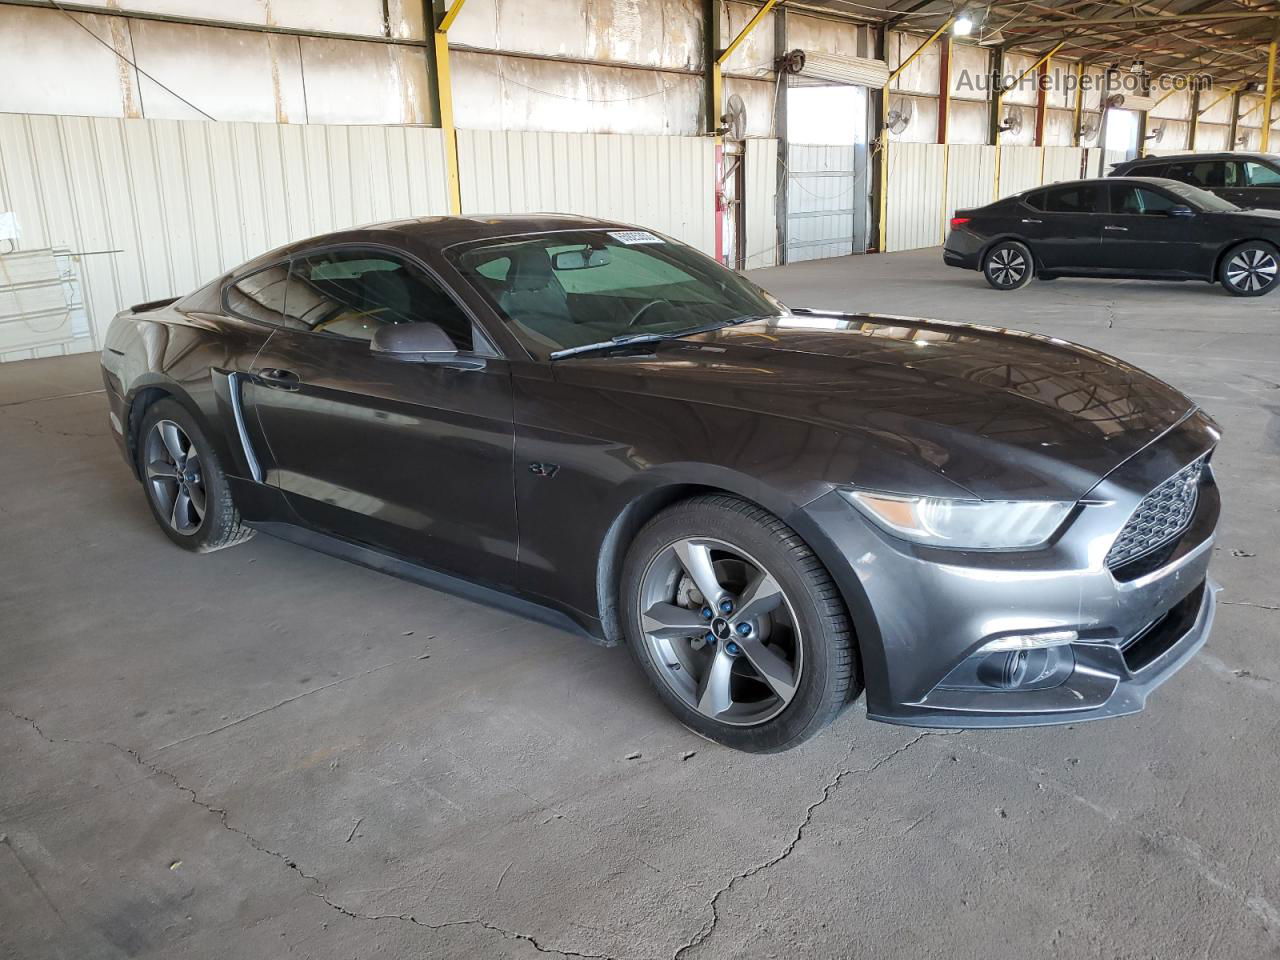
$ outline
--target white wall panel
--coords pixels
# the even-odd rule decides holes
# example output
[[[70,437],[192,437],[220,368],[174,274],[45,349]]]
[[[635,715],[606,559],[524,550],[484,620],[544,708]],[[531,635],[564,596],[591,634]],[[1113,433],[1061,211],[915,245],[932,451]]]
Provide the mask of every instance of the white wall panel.
[[[778,262],[777,251],[778,236],[777,225],[777,205],[778,139],[751,139],[746,141],[745,178],[746,255],[744,269],[752,269],[774,265]]]
[[[951,145],[948,149],[946,202],[943,217],[944,221],[949,220],[956,210],[984,206],[994,200],[995,148],[988,145]]]
[[[1081,179],[1081,168],[1083,153],[1082,148],[1066,146],[1044,147],[1044,159],[1041,182],[1046,184]]]
[[[714,145],[709,138],[507,131],[458,130],[458,144],[463,214],[538,212],[569,213],[620,220],[663,232],[711,254],[715,248]]]
[[[1005,197],[1041,185],[1044,159],[1044,148],[1021,146],[1004,146],[1000,148],[998,197]]]
[[[942,242],[942,230],[945,145],[894,142],[888,146],[888,183],[885,238],[887,252],[933,246]]]
[[[373,221],[448,212],[442,135],[438,129],[406,127],[307,126],[0,114],[0,212],[15,212],[21,232],[18,250],[69,248],[83,293],[92,336],[74,345],[78,349],[95,349],[107,322],[122,306],[186,293],[226,269],[282,243],[325,231]]]

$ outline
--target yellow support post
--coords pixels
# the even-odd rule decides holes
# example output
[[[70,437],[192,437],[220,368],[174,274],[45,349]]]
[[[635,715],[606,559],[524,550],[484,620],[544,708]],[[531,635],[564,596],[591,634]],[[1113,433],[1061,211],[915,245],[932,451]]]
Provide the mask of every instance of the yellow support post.
[[[1077,60],[1075,75],[1076,76],[1072,145],[1078,147],[1080,143],[1080,134],[1084,100],[1083,79],[1085,71],[1085,63]]]
[[[445,10],[445,0],[435,0],[436,26],[433,32],[436,89],[439,106],[440,125],[445,141],[446,180],[450,213],[458,216],[461,212],[459,169],[456,128],[454,122],[448,38],[448,30],[462,10],[466,0],[456,0]]]
[[[1271,128],[1272,104],[1275,92],[1275,71],[1277,51],[1277,40],[1274,35],[1268,47],[1268,55],[1263,107],[1263,123],[1261,134],[1260,148],[1262,152],[1268,152]]]
[[[888,159],[889,139],[886,126],[879,131],[880,151],[880,192],[878,206],[878,251],[884,253],[886,244],[886,220],[889,164]],[[882,110],[887,116],[889,99],[892,83],[902,72],[908,66],[951,27],[955,17],[951,15],[932,34],[890,73],[882,89]]]

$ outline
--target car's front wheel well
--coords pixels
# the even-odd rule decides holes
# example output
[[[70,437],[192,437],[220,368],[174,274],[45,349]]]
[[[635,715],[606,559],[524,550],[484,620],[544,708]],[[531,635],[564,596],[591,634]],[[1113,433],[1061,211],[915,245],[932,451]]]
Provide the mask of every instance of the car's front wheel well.
[[[619,602],[622,568],[628,550],[639,530],[655,516],[675,503],[694,497],[707,494],[733,494],[729,491],[711,486],[695,484],[675,484],[650,491],[631,501],[612,522],[601,544],[597,567],[597,603],[604,639],[611,644],[621,643],[624,638]]]

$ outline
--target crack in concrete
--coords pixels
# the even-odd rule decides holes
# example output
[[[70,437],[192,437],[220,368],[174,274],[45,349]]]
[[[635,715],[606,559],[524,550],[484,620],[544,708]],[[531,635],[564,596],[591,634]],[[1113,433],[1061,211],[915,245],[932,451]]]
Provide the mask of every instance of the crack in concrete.
[[[1280,611],[1280,605],[1275,605],[1249,601],[1229,600],[1220,600],[1219,603],[1226,605],[1242,605],[1270,611]]]
[[[102,394],[106,392],[104,388],[92,390],[75,392],[43,397],[39,397],[0,403],[0,408],[19,406],[27,404],[44,402]]]
[[[310,689],[211,729],[186,736],[162,745],[151,753],[152,758],[173,747],[198,739],[211,736],[249,721],[316,693],[362,678],[389,668],[425,658],[421,653],[391,661]]]
[[[1052,777],[1044,770],[1018,760],[988,751],[971,743],[964,743],[963,748],[982,757],[1013,766],[1035,776],[1038,782],[1114,824],[1123,825],[1133,833],[1142,837],[1154,847],[1173,854],[1210,885],[1240,903],[1260,920],[1273,941],[1280,941],[1280,909],[1261,894],[1250,892],[1226,877],[1227,870],[1220,864],[1212,860],[1196,842],[1175,832],[1161,829],[1143,829],[1131,818],[1124,818],[1122,809],[1105,806],[1076,793],[1068,786]]]
[[[227,810],[202,799],[196,790],[182,783],[175,774],[147,760],[137,751],[111,741],[50,737],[35,719],[3,706],[4,711],[16,720],[30,726],[36,734],[50,744],[66,743],[87,746],[111,748],[127,756],[153,775],[168,781],[174,788],[188,795],[192,803],[215,816],[223,828],[241,838],[253,849],[278,860],[316,888],[307,891],[331,909],[351,919],[369,921],[398,921],[437,931],[453,927],[476,926],[512,941],[524,942],[540,953],[581,960],[624,960],[611,955],[586,953],[547,946],[531,935],[511,930],[478,918],[471,918],[431,923],[410,914],[366,914],[348,908],[330,898],[319,878],[305,872],[291,857],[268,847],[251,834],[230,822]]]
[[[825,804],[837,786],[847,777],[854,774],[868,775],[902,754],[927,737],[947,735],[954,731],[924,731],[865,768],[849,768],[841,770],[824,786],[820,797],[809,805],[792,838],[780,853],[735,875],[714,894],[709,901],[711,916],[694,937],[679,948],[671,960],[678,960],[688,952],[697,948],[710,938],[720,922],[719,901],[739,883],[751,877],[770,869],[790,856],[800,843],[818,808]]]

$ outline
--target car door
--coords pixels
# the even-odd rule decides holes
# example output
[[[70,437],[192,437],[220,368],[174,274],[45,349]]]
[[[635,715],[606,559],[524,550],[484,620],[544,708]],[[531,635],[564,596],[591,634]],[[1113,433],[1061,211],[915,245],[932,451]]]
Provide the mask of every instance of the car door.
[[[1118,275],[1175,276],[1198,276],[1202,273],[1199,234],[1195,217],[1175,215],[1170,211],[1187,207],[1186,201],[1157,188],[1130,182],[1118,181],[1109,184],[1110,212],[1103,215],[1102,236],[1104,271]]]
[[[1024,202],[1012,227],[1026,238],[1041,268],[1051,271],[1091,272],[1101,266],[1101,231],[1100,212],[1105,209],[1102,186],[1097,182],[1086,181],[1050,188],[1030,196]]]
[[[1247,201],[1247,185],[1243,166],[1237,160],[1215,159],[1187,159],[1170,164],[1165,176],[1209,191],[1231,202],[1243,206],[1251,206]],[[1134,176],[1155,174],[1135,173]]]
[[[388,550],[413,561],[496,584],[513,583],[517,540],[512,471],[514,429],[509,369],[465,311],[423,266],[387,249],[346,247],[297,255],[291,261],[284,319],[259,353],[251,374],[249,405],[266,441],[265,480],[279,487],[304,524],[350,540]],[[373,334],[381,324],[437,322],[461,351],[455,362],[416,362],[379,357],[369,350]]]

